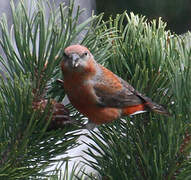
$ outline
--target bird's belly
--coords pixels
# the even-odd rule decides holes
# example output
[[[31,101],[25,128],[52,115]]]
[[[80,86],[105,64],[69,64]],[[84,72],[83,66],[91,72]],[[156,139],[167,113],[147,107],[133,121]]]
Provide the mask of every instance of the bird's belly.
[[[96,124],[99,124],[108,123],[120,117],[121,113],[121,110],[116,108],[114,108],[100,107],[97,103],[97,96],[92,92],[90,87],[83,87],[79,88],[74,89],[68,93],[67,94],[70,101],[73,106],[80,112],[85,116],[92,122]]]
[[[90,108],[88,107],[83,114],[83,112],[81,113],[88,117],[90,121],[98,125],[106,123],[109,123],[115,120],[120,117],[121,113],[119,109],[115,108],[109,108],[93,107]]]
[[[116,119],[120,117],[121,113],[119,109],[115,108],[108,108],[98,107],[94,105],[95,106],[91,105],[90,105],[88,106],[81,107],[81,106],[77,108],[79,112],[81,112],[84,116],[88,117],[89,121],[90,121],[98,125],[111,122]]]

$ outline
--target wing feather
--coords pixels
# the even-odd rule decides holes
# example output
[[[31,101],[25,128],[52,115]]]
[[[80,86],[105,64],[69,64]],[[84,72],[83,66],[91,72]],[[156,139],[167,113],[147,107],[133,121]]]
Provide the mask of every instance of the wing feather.
[[[140,93],[133,88],[132,86],[122,79],[107,69],[100,65],[101,70],[103,71],[97,76],[96,77],[96,84],[94,84],[94,91],[97,97],[98,101],[98,105],[105,107],[124,108],[137,105],[144,104],[144,108],[148,110],[151,110],[158,113],[162,114],[169,115],[169,112],[162,106],[154,102],[149,98]]]
[[[98,77],[97,76],[96,82],[97,82],[94,86],[94,91],[96,95],[98,98],[98,103],[100,106],[107,107],[123,108],[125,107],[132,106],[140,104],[144,102],[144,100],[137,95],[137,92],[132,86],[116,75],[109,71],[109,75],[107,71],[106,74],[107,72],[107,76],[106,76],[102,74],[100,77],[100,81]]]

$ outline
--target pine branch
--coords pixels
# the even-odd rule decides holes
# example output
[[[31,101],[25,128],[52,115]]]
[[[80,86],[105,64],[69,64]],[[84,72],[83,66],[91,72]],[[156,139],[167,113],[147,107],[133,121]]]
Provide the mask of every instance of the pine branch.
[[[95,159],[95,162],[85,158],[85,162],[98,171],[103,178],[116,180],[121,179],[182,179],[189,178],[190,174],[190,160],[189,156],[191,149],[189,138],[190,130],[191,111],[190,107],[191,91],[191,87],[190,54],[191,50],[189,45],[190,33],[185,37],[174,35],[169,31],[165,30],[166,24],[160,20],[149,22],[143,17],[132,14],[128,15],[124,13],[117,16],[110,25],[110,28],[116,28],[117,37],[121,37],[114,41],[115,46],[113,49],[114,53],[108,61],[106,65],[114,72],[131,83],[137,89],[161,104],[166,104],[171,114],[170,118],[153,114],[145,114],[134,116],[131,118],[125,117],[111,124],[100,127],[98,132],[92,132],[92,136],[87,136],[95,143],[87,144],[89,148],[86,152],[88,155]]]
[[[2,158],[0,160],[0,179],[21,179],[31,177],[36,177],[41,178],[47,176],[46,172],[41,171],[46,167],[60,160],[54,160],[58,155],[66,153],[67,150],[78,145],[76,141],[79,135],[76,134],[79,127],[71,124],[66,124],[66,119],[70,119],[70,116],[63,105],[55,100],[61,101],[65,94],[62,86],[60,89],[59,86],[54,84],[61,75],[59,66],[64,48],[72,43],[76,43],[80,32],[87,28],[86,43],[94,43],[105,37],[103,30],[100,26],[102,16],[93,16],[78,26],[78,18],[82,11],[78,9],[76,17],[72,18],[74,2],[72,0],[68,9],[61,4],[57,10],[48,5],[50,13],[47,17],[45,10],[47,4],[43,1],[32,1],[34,7],[33,11],[28,7],[24,1],[20,1],[15,8],[14,1],[11,1],[13,24],[11,31],[9,32],[5,15],[0,22],[0,27],[2,32],[2,36],[0,40],[0,44],[5,54],[6,58],[0,57],[1,64],[6,70],[6,79],[1,79],[0,85],[1,89],[0,96],[0,154]],[[95,32],[100,32],[102,38],[94,40],[89,37]],[[58,115],[63,117],[61,121],[58,119]],[[110,45],[103,46],[109,48]],[[76,114],[76,109],[72,114]],[[79,114],[76,118],[79,119]]]
[[[112,45],[111,43],[113,39],[108,34],[114,31],[107,28],[107,22],[102,22],[102,15],[91,17],[81,24],[77,24],[79,16],[82,12],[79,7],[74,18],[73,13],[74,1],[70,1],[69,7],[66,7],[61,4],[58,8],[53,7],[41,0],[32,2],[31,8],[27,6],[27,1],[20,1],[16,7],[13,0],[11,2],[13,25],[10,32],[8,28],[6,16],[1,19],[0,26],[2,33],[0,44],[5,54],[6,58],[0,57],[1,64],[6,71],[6,79],[1,79],[0,85],[1,89],[0,96],[0,153],[1,157],[0,164],[0,179],[7,179],[42,178],[52,174],[43,170],[47,167],[60,160],[54,158],[59,155],[65,154],[67,150],[78,145],[76,141],[80,134],[77,134],[79,127],[72,123],[66,123],[72,119],[78,121],[83,121],[83,117],[73,108],[69,105],[69,112],[64,105],[60,103],[65,95],[62,85],[59,84],[57,80],[62,78],[60,70],[60,62],[62,59],[63,51],[66,46],[79,41],[78,35],[85,29],[87,32],[80,42],[83,44],[88,45],[92,52],[97,52],[96,58],[106,60],[111,53],[110,52]],[[50,14],[45,11],[48,6]],[[98,50],[103,52],[98,54]],[[67,162],[67,159],[62,160]]]

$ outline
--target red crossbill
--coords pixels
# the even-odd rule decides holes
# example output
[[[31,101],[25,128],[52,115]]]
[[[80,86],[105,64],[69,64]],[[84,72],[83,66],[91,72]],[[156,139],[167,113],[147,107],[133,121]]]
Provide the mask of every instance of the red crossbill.
[[[152,111],[163,114],[168,114],[168,112],[160,105],[154,102],[149,98],[136,91],[132,86],[109,70],[96,62],[93,56],[89,50],[85,47],[81,45],[71,45],[65,49],[63,59],[61,63],[61,67],[64,79],[63,85],[66,93],[72,105],[80,112],[89,119],[90,122],[98,125],[111,122],[121,117],[121,116],[132,115],[148,111]]]

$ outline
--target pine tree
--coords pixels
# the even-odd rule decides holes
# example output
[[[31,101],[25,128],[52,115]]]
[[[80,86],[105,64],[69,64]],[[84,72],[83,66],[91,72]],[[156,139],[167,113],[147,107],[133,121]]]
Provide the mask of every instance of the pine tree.
[[[71,44],[80,43],[88,47],[94,56],[96,60],[130,83],[139,91],[150,97],[156,102],[166,105],[170,113],[169,117],[151,113],[146,113],[130,117],[125,117],[110,124],[98,127],[99,131],[92,131],[88,137],[97,144],[88,143],[89,149],[85,152],[96,160],[94,162],[84,158],[84,163],[96,169],[101,179],[116,180],[123,179],[190,179],[190,149],[191,91],[190,33],[184,36],[178,36],[166,30],[166,24],[160,19],[149,22],[145,17],[132,14],[129,15],[125,12],[115,18],[111,18],[106,22],[102,21],[102,15],[93,16],[78,26],[78,17],[81,12],[79,8],[75,17],[72,17],[73,3],[67,8],[61,4],[58,9],[50,6],[43,1],[39,0],[35,9],[32,11],[27,7],[26,2],[20,2],[16,8],[12,0],[11,2],[13,21],[12,31],[8,31],[6,16],[2,18],[0,25],[2,36],[0,42],[6,56],[0,58],[1,64],[5,73],[5,77],[1,76],[0,107],[0,179],[40,179],[48,177],[51,173],[44,170],[53,163],[61,161],[66,164],[69,158],[56,160],[55,157],[78,145],[76,141],[79,136],[80,127],[71,120],[81,123],[86,119],[70,105],[66,107],[61,104],[65,94],[62,86],[58,80],[62,78],[59,66],[64,48]],[[67,174],[67,165],[62,179],[85,179],[85,175],[80,175],[75,165],[70,175]],[[79,43],[78,35],[85,28],[87,32]],[[61,179],[53,171],[52,179]],[[50,10],[50,14],[44,13],[47,6]],[[89,179],[96,179],[86,173]],[[57,118],[58,112],[63,118]],[[48,22],[44,19],[48,16]]]
[[[65,94],[63,89],[59,82],[62,77],[60,70],[60,63],[64,48],[72,43],[74,44],[78,42],[78,36],[83,30],[87,31],[82,43],[90,47],[92,51],[96,54],[98,50],[97,44],[101,49],[109,49],[111,45],[108,37],[106,40],[107,32],[103,31],[105,23],[101,24],[102,15],[91,17],[81,24],[78,24],[79,15],[84,12],[78,8],[75,16],[73,17],[74,2],[71,1],[69,7],[65,7],[62,3],[58,8],[50,6],[48,2],[40,0],[31,2],[34,3],[29,7],[26,1],[20,1],[16,7],[13,1],[11,2],[13,25],[9,31],[5,14],[0,22],[0,27],[2,34],[0,43],[5,55],[0,57],[1,67],[4,72],[4,76],[1,76],[0,85],[0,157],[0,179],[41,179],[55,173],[46,171],[46,168],[57,162],[67,162],[69,158],[61,159],[55,159],[60,155],[66,153],[66,151],[78,145],[76,141],[79,136],[79,126],[71,120],[75,118],[76,121],[81,122],[79,113],[70,106],[66,108],[61,102]],[[99,54],[100,59],[104,59],[107,55],[107,50]],[[50,9],[47,15],[46,8]],[[100,37],[95,35],[100,34]]]
[[[184,36],[178,36],[165,29],[166,25],[161,19],[148,22],[145,17],[125,13],[116,17],[110,25],[110,27],[114,27],[118,29],[117,36],[122,37],[115,41],[114,55],[106,62],[107,67],[124,79],[131,83],[136,89],[150,97],[156,102],[164,104],[170,113],[169,117],[162,116],[157,114],[149,113],[142,114],[131,117],[125,117],[117,121],[112,124],[99,127],[99,132],[93,132],[88,136],[95,144],[87,144],[90,148],[85,152],[96,160],[94,162],[85,158],[85,162],[98,171],[102,178],[107,180],[130,179],[145,179],[143,180],[154,179],[191,179],[191,174],[190,165],[191,135],[190,131],[191,113],[191,62],[190,55],[191,51],[190,44],[191,37],[189,32]]]

